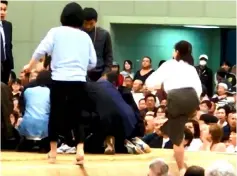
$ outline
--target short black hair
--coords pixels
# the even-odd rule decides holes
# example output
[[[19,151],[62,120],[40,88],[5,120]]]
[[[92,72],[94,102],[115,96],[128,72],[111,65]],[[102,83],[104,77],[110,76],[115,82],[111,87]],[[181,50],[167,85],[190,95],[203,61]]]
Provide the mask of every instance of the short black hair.
[[[83,10],[81,6],[78,3],[74,2],[70,2],[72,3],[68,3],[64,8],[61,14],[60,21],[63,26],[75,27],[76,28],[81,28],[83,24],[84,18],[83,14]]]
[[[17,79],[12,80],[12,84],[20,84],[21,86],[21,80],[19,78],[15,78]]]
[[[125,70],[125,65],[126,61],[130,66],[132,70],[133,64],[131,60],[125,60],[123,66],[123,70]]]
[[[8,1],[4,0],[1,0],[1,3],[6,4],[4,5],[8,6]]]
[[[179,42],[175,44],[174,49],[179,52],[179,56],[178,60],[184,60],[182,61],[186,62],[191,65],[194,65],[194,60],[192,56],[192,47],[191,43],[187,42],[189,41],[182,40],[180,41]]]
[[[93,8],[86,7],[86,9],[85,7],[83,11],[84,13],[84,20],[89,21],[93,20],[97,21],[98,17],[98,15],[97,11]]]
[[[188,144],[187,142],[186,146],[190,146],[191,143],[194,137],[192,133],[189,129],[185,127],[184,132],[184,139],[188,141]]]
[[[150,93],[145,96],[145,102],[149,97],[153,97],[155,102],[156,102],[156,96]]]

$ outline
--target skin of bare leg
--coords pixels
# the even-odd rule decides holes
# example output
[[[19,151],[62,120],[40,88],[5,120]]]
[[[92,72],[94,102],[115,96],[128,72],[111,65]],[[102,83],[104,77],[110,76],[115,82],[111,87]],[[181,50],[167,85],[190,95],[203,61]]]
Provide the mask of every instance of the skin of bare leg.
[[[57,142],[53,141],[51,143],[50,141],[50,146],[49,159],[49,163],[55,163],[56,159],[57,151]]]
[[[173,145],[174,152],[174,156],[178,167],[180,171],[180,173],[183,173],[185,169],[184,158],[184,146],[182,142],[179,146],[175,145]]]
[[[83,165],[84,161],[84,143],[81,143],[77,144],[76,161],[76,164],[81,165]]]

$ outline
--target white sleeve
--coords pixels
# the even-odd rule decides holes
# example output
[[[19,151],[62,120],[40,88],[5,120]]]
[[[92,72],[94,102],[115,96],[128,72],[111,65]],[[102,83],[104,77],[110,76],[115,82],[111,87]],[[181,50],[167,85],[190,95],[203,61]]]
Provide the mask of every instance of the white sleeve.
[[[163,64],[155,71],[146,79],[145,85],[146,85],[148,89],[152,89],[156,87],[160,87],[162,85],[166,78],[168,73],[166,72],[170,69],[167,69],[167,64],[166,62]]]
[[[34,52],[32,58],[38,60],[44,56],[45,56],[46,53],[50,55],[52,53],[53,47],[53,45],[54,31],[52,28],[47,34],[45,37],[40,43]]]
[[[90,38],[88,36],[89,42],[89,58],[90,56],[89,60],[89,64],[87,69],[90,70],[96,67],[97,61],[96,50],[95,52],[94,46]]]

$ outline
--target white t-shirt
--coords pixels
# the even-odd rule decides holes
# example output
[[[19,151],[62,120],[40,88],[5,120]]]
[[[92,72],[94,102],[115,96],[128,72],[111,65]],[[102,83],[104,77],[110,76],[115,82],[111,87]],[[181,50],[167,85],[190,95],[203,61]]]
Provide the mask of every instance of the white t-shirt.
[[[194,88],[199,98],[201,95],[202,91],[202,87],[200,79],[196,70],[195,67],[194,67],[183,61],[182,60],[178,61],[174,59],[171,59],[162,64],[159,68],[148,77],[145,83],[147,87],[152,89],[153,88],[159,86],[163,84],[165,92],[168,93],[170,90],[182,88],[187,88],[191,87]]]

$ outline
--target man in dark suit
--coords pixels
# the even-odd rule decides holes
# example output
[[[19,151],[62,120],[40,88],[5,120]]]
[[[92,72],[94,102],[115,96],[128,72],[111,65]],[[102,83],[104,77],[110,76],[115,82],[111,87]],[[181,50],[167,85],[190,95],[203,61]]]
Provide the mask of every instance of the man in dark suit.
[[[8,21],[5,20],[6,14],[7,13],[8,1],[1,1],[0,6],[1,11],[0,15],[1,15],[0,27],[1,41],[0,40],[1,46],[1,81],[7,84],[8,82],[11,70],[14,68],[14,65],[12,51],[12,23]]]

